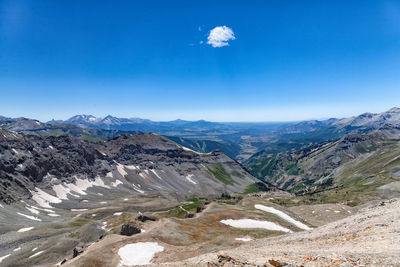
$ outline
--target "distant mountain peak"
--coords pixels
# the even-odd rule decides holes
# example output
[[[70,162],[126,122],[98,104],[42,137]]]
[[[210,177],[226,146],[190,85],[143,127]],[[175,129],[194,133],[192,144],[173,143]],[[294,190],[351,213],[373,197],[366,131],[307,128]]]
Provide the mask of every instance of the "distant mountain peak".
[[[394,107],[390,109],[386,112],[391,113],[400,113],[400,108],[396,107]]]

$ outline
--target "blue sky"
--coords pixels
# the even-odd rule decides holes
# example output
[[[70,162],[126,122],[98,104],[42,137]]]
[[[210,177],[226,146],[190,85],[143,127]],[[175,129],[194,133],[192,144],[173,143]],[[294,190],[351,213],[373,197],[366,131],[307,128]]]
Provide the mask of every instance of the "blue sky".
[[[155,120],[190,119],[205,119],[215,121],[280,121],[349,116],[368,111],[379,112],[400,104],[400,1],[287,1],[283,0],[269,1],[164,1],[80,1],[0,0],[0,114],[13,117],[22,116],[43,120],[67,118],[75,114],[112,115],[123,117],[141,117]],[[219,26],[228,26],[235,38],[227,41],[229,45],[217,48],[207,43],[211,30]]]

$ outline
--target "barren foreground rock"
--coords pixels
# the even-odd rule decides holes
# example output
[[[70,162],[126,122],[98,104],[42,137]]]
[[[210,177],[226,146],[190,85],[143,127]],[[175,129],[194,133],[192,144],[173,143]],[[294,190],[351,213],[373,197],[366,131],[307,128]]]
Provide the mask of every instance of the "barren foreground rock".
[[[207,254],[179,262],[162,264],[162,266],[282,266],[286,265],[293,266],[329,266],[333,265],[348,266],[399,266],[400,262],[400,199],[369,204],[358,213],[341,220],[319,227],[310,231],[306,231],[253,241],[234,249]],[[159,263],[152,266],[160,266]]]

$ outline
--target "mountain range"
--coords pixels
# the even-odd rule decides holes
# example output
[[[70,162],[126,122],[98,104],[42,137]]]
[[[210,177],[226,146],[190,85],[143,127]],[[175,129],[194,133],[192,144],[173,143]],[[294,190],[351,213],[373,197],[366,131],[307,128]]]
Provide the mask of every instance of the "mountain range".
[[[177,262],[208,253],[219,253],[217,258],[207,258],[204,266],[250,265],[278,266],[288,261],[287,251],[278,259],[254,258],[254,247],[239,251],[244,255],[239,262],[232,257],[224,257],[219,251],[238,247],[241,243],[281,235],[290,243],[291,236],[301,243],[315,232],[326,237],[326,223],[335,229],[329,233],[336,238],[338,232],[346,232],[350,226],[359,223],[361,219],[369,223],[362,229],[380,229],[374,237],[379,244],[383,227],[390,240],[391,228],[386,230],[388,217],[378,212],[378,207],[390,204],[390,210],[395,210],[389,199],[400,197],[400,109],[394,108],[389,111],[377,114],[366,113],[352,118],[286,123],[218,123],[202,121],[187,121],[155,122],[140,119],[100,118],[84,115],[75,116],[67,121],[53,121],[45,123],[32,119],[0,117],[0,256],[0,262],[5,266],[49,266],[55,264],[69,266],[116,266],[122,264],[120,251],[126,245],[156,242],[166,250],[153,259],[153,263]],[[336,262],[337,249],[333,255],[292,257],[290,262],[296,265],[312,262]],[[354,254],[360,262],[368,264],[371,254],[353,253],[345,258],[353,261]],[[379,253],[379,262],[395,262],[394,257]],[[360,215],[352,215],[373,202],[374,214],[368,209]],[[356,231],[340,237],[348,241],[357,235]],[[390,217],[390,227],[396,227],[397,219]],[[197,259],[186,266],[199,266],[201,260]],[[244,258],[255,260],[249,265]],[[336,219],[344,222],[335,224]]]
[[[0,117],[0,127],[14,131],[47,135],[69,134],[85,140],[98,141],[114,137],[120,134],[132,134],[138,132],[152,132],[169,137],[175,141],[199,152],[207,153],[215,149],[219,149],[231,157],[241,162],[245,161],[254,154],[261,151],[267,151],[273,153],[283,152],[292,149],[298,149],[323,142],[336,140],[350,133],[364,133],[387,124],[399,125],[400,108],[393,108],[385,112],[375,114],[371,113],[365,113],[354,117],[338,119],[334,118],[320,121],[314,120],[300,122],[270,123],[227,123],[209,122],[204,120],[194,121],[177,120],[166,122],[157,122],[145,119],[135,118],[118,118],[109,115],[103,118],[95,117],[91,115],[76,115],[64,121],[60,120],[53,120],[46,123],[24,118],[10,118]]]
[[[282,189],[301,195],[307,196],[307,200],[327,202],[338,201],[347,201],[355,205],[377,198],[400,197],[400,125],[394,125],[388,124],[365,133],[357,134],[353,133],[347,134],[337,140],[319,143],[305,148],[273,154],[266,151],[258,152],[247,160],[244,164],[253,175]]]
[[[149,133],[145,133],[130,135],[120,135],[107,141],[95,143],[79,139],[69,135],[52,136],[46,137],[17,133],[6,130],[0,130],[0,174],[2,178],[0,182],[0,202],[9,203],[32,197],[36,189],[55,191],[55,187],[78,182],[82,180],[89,181],[103,180],[102,184],[120,184],[116,189],[132,190],[131,194],[138,194],[146,192],[164,192],[201,195],[206,196],[212,195],[217,196],[224,192],[244,191],[249,185],[257,181],[243,169],[238,163],[218,151],[205,154],[193,151],[175,143],[164,137]]]

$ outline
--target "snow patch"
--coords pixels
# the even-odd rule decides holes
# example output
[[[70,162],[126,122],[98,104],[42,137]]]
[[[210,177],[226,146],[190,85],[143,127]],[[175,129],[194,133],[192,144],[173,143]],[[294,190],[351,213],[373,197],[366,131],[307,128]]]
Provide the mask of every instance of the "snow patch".
[[[117,166],[117,170],[123,177],[128,174],[125,170],[124,165],[118,163]]]
[[[153,169],[151,169],[151,172],[161,180],[162,180],[162,179],[157,172]]]
[[[36,221],[42,221],[42,220],[36,217],[27,215],[19,212],[17,212],[18,215],[23,216],[29,219]]]
[[[44,252],[44,250],[42,251],[40,251],[30,256],[29,258],[32,258],[38,256]]]
[[[103,183],[105,182],[99,177],[97,177],[94,181],[90,181],[87,179],[76,179],[76,181],[74,185],[73,183],[65,184],[68,190],[67,192],[72,195],[78,197],[80,197],[72,194],[71,191],[73,191],[81,195],[87,195],[87,193],[85,191],[89,188],[94,186],[103,187],[109,189],[111,188]]]
[[[11,255],[12,254],[7,254],[7,255],[0,257],[0,263],[5,259]]]
[[[71,188],[65,187],[61,184],[57,184],[59,185],[54,185],[52,188],[56,195],[59,199],[68,200],[67,195],[70,194],[71,190],[69,189]]]
[[[89,209],[71,209],[72,212],[78,212],[82,211],[86,211]]]
[[[52,213],[56,212],[50,209],[42,208],[41,208],[34,206],[29,206],[34,209],[43,211],[51,213]]]
[[[221,220],[220,222],[227,225],[237,228],[245,228],[243,229],[250,228],[259,228],[274,231],[280,231],[288,233],[291,233],[292,231],[286,228],[272,222],[266,221],[262,221],[250,219],[240,219],[236,220],[230,219],[226,219],[228,220]]]
[[[123,184],[123,182],[119,180],[114,181],[116,182],[111,183],[111,186],[116,187],[121,184]]]
[[[274,214],[292,224],[301,229],[306,230],[308,231],[312,229],[306,225],[294,219],[285,213],[272,207],[268,207],[263,205],[258,204],[254,206],[256,207],[255,208],[266,212]]]
[[[161,252],[165,249],[161,246],[154,242],[137,242],[139,243],[128,244],[124,246],[119,249],[118,254],[121,258],[120,265],[143,265],[150,264],[152,259],[156,253]]]
[[[124,167],[131,170],[135,170],[139,168],[136,166],[131,165],[127,165]]]
[[[30,211],[32,213],[38,215],[40,212],[39,211],[35,209],[30,207],[26,207],[26,209]]]
[[[188,174],[186,177],[187,180],[193,184],[197,185],[195,184],[198,184],[196,182],[192,180],[192,176],[193,177],[195,176],[192,174]]]
[[[27,228],[22,228],[17,231],[18,232],[26,232],[31,230],[35,228],[33,227],[25,227]]]
[[[112,215],[117,216],[123,215],[122,214],[122,212],[116,212]]]
[[[183,150],[192,152],[199,155],[209,155],[212,153],[201,153],[188,148],[183,146],[180,146]]]
[[[52,213],[46,215],[49,215],[47,216],[54,217],[59,217],[60,215]]]
[[[13,250],[15,252],[21,250],[21,247],[19,247]]]
[[[139,187],[132,183],[132,188],[133,186],[134,190],[142,194],[146,193],[145,192],[139,188]]]
[[[107,185],[105,185],[103,180],[99,177],[97,177],[92,183],[91,181],[92,186],[104,187],[105,188],[109,189],[111,188]]]
[[[35,191],[30,191],[32,195],[32,199],[36,202],[37,202],[39,206],[46,208],[52,208],[52,206],[50,206],[50,203],[61,203],[62,201],[62,200],[52,195],[51,195],[36,187],[35,186]]]

